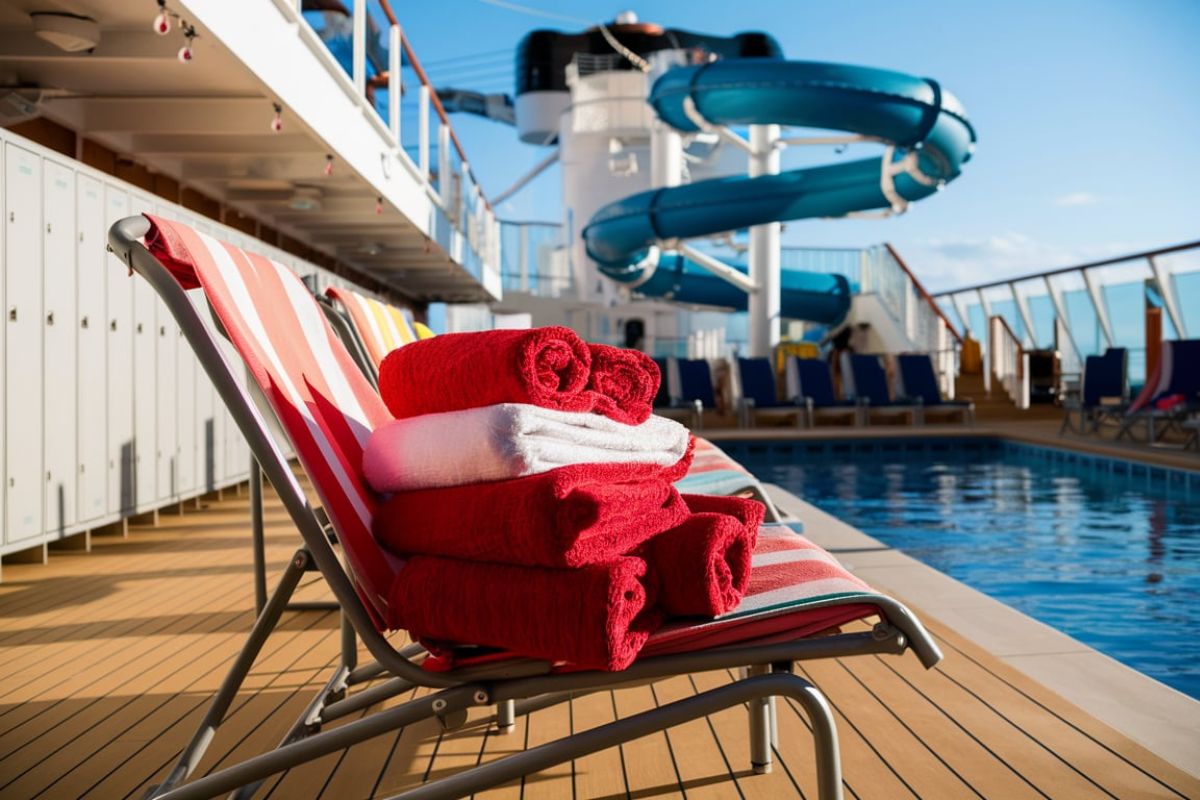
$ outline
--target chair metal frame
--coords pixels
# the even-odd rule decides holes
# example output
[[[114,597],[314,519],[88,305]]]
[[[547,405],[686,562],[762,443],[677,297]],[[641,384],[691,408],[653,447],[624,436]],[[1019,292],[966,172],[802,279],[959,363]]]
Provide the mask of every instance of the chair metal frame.
[[[304,543],[294,554],[200,724],[172,770],[147,796],[175,800],[196,800],[227,792],[248,798],[267,777],[423,719],[437,718],[447,729],[462,725],[470,708],[497,704],[514,711],[554,705],[577,694],[699,671],[749,666],[749,676],[727,685],[418,786],[396,797],[449,800],[739,704],[749,704],[751,757],[755,771],[768,771],[772,762],[771,697],[793,698],[809,716],[815,741],[818,794],[822,800],[842,798],[841,770],[835,722],[828,703],[816,688],[790,671],[795,660],[913,651],[928,669],[941,659],[940,650],[916,617],[897,601],[881,596],[871,599],[882,620],[869,632],[844,633],[769,644],[749,642],[698,651],[643,658],[622,672],[554,672],[547,662],[521,659],[445,672],[422,670],[419,645],[396,648],[376,626],[354,587],[354,577],[335,551],[323,525],[249,395],[236,380],[212,333],[178,282],[139,241],[149,230],[149,220],[131,216],[112,225],[108,237],[110,250],[151,284],[174,316],[296,526]],[[342,660],[275,749],[188,782],[262,648],[279,621],[303,573],[319,570],[342,611]],[[324,731],[325,725],[417,686],[433,692]],[[361,639],[374,662],[358,665],[356,638]],[[349,696],[349,688],[386,675],[390,679]],[[808,608],[839,605],[841,601],[831,600]]]

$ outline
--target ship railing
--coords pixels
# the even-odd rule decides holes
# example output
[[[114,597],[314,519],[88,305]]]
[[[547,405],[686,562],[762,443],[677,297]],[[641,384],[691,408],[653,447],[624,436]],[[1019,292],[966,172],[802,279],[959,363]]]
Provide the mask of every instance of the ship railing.
[[[500,229],[495,213],[479,186],[460,141],[389,0],[345,0],[341,3],[310,3],[303,0],[274,0],[276,6],[297,24],[301,36],[385,140],[391,144],[389,155],[421,185],[435,209],[435,218],[429,222],[429,235],[489,289],[500,289]]]
[[[1161,339],[1181,339],[1200,335],[1200,240],[968,286],[935,294],[934,301],[959,327],[986,347],[991,318],[1000,316],[1027,350],[1057,350],[1061,375],[1078,375],[1086,356],[1103,353],[1107,347],[1125,347],[1128,352],[1128,377],[1133,386],[1143,382],[1152,365],[1146,362],[1158,352],[1155,343]]]
[[[1019,410],[1029,408],[1030,402],[1029,369],[1028,356],[1020,340],[1002,316],[990,317],[987,358],[988,367],[985,371],[985,388],[990,395],[993,388],[992,384],[997,382]]]

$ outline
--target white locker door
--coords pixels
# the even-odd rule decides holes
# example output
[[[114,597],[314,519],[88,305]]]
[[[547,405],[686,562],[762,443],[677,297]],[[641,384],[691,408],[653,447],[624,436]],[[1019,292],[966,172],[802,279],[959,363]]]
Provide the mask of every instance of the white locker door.
[[[75,211],[76,191],[74,170],[47,158],[43,163],[43,258],[41,276],[43,283],[43,377],[44,415],[43,440],[45,480],[45,530],[52,536],[62,536],[76,521],[76,477],[78,470],[76,427],[76,386],[77,364],[75,323],[76,315],[77,240]]]
[[[192,496],[197,485],[197,474],[196,469],[198,442],[197,435],[197,377],[198,362],[181,329],[175,325],[177,356],[177,399],[176,408],[177,412],[176,431],[177,437],[176,484],[177,494],[183,497]]]
[[[9,544],[39,536],[44,532],[42,522],[44,479],[42,464],[42,390],[41,205],[41,160],[37,155],[11,143],[5,143],[5,235],[5,397],[7,522],[5,541]]]
[[[127,512],[134,508],[137,493],[134,428],[134,378],[135,372],[134,341],[134,285],[142,279],[128,276],[126,266],[113,254],[104,259],[103,268],[107,309],[103,327],[106,343],[107,444],[108,514]],[[125,190],[107,184],[104,189],[105,203],[104,232],[115,222],[129,216],[129,198]]]
[[[156,408],[156,443],[157,487],[156,500],[165,502],[178,497],[177,450],[178,446],[176,395],[177,379],[176,372],[178,341],[174,320],[166,306],[155,296],[155,311],[156,326],[154,330],[157,372],[155,384]]]
[[[80,522],[103,517],[108,508],[107,433],[108,417],[106,383],[107,378],[105,278],[105,213],[103,188],[99,181],[80,173],[77,177],[77,250],[76,255],[77,271],[76,286],[77,308],[76,333],[78,368],[76,395],[78,445],[77,512]]]
[[[157,296],[147,281],[136,275],[131,278],[133,286],[134,350],[133,379],[135,486],[135,506],[141,510],[154,507],[160,495],[157,486],[159,447],[156,442],[157,393],[156,388],[158,327],[156,314],[158,303]],[[131,211],[135,208],[153,208],[131,197]]]

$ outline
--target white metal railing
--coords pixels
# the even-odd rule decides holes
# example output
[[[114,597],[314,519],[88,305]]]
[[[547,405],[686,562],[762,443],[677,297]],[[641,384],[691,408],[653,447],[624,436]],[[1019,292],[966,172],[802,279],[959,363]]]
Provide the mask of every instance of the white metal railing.
[[[391,155],[420,185],[445,222],[445,233],[434,223],[429,234],[489,289],[500,289],[500,232],[494,211],[476,182],[461,144],[442,105],[398,21],[389,0],[354,0],[346,11],[351,16],[349,64],[343,64],[304,15],[301,0],[274,0],[276,7],[297,26],[302,38],[390,146]],[[415,146],[405,146],[405,135],[415,137]]]
[[[987,360],[988,366],[985,372],[985,384],[990,394],[992,381],[997,381],[1018,409],[1028,409],[1030,404],[1030,394],[1028,357],[1022,344],[1003,317],[996,315],[989,320],[989,336]]]

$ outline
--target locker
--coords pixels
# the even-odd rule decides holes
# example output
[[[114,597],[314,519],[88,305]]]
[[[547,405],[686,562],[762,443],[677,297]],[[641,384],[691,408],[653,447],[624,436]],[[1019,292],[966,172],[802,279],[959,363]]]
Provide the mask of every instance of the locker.
[[[5,346],[6,510],[5,543],[10,544],[41,535],[44,481],[42,463],[42,394],[41,201],[41,159],[33,153],[10,143],[5,143],[5,174]]]
[[[134,352],[133,367],[134,448],[135,472],[135,507],[143,509],[151,509],[165,492],[158,491],[158,474],[157,413],[158,409],[156,388],[158,327],[157,318],[158,298],[148,282],[136,275],[129,280],[133,289]],[[133,195],[130,199],[130,214],[153,209],[153,203]]]
[[[174,320],[166,306],[154,295],[155,319],[154,337],[155,345],[156,380],[153,389],[156,400],[156,441],[157,489],[154,500],[166,502],[178,497],[178,457],[177,370],[179,338]]]
[[[4,545],[7,516],[7,490],[6,457],[2,457],[7,453],[5,438],[5,431],[7,427],[6,400],[2,377],[0,375],[0,545]],[[4,315],[7,309],[5,287],[5,266],[7,231],[7,215],[6,192],[0,190],[0,315]],[[0,316],[0,355],[5,353],[6,325]],[[0,138],[0,175],[7,177],[5,170],[5,148]]]
[[[77,363],[75,323],[76,315],[77,240],[75,210],[76,194],[74,170],[47,158],[43,163],[42,225],[43,237],[41,277],[42,281],[43,358],[41,371],[44,397],[42,438],[45,476],[44,527],[51,536],[62,536],[76,521],[76,477],[78,470],[76,428],[77,405],[76,400]]]
[[[77,512],[80,522],[103,517],[108,509],[107,431],[109,415],[107,405],[108,397],[104,389],[107,377],[105,275],[105,208],[103,188],[99,181],[81,173],[77,178],[77,279],[77,311],[76,334],[78,367],[78,380],[75,388],[76,396],[78,444]]]
[[[115,255],[104,256],[102,265],[107,307],[103,329],[105,335],[107,368],[104,383],[107,402],[107,441],[108,513],[113,514],[134,509],[137,492],[134,429],[134,340],[134,279],[128,276],[126,268]],[[127,192],[113,185],[105,185],[104,190],[105,206],[104,229],[106,238],[108,226],[129,215],[129,198]]]
[[[193,496],[197,485],[197,473],[196,469],[198,444],[196,414],[197,372],[199,365],[190,345],[172,316],[172,324],[175,335],[176,361],[176,459],[175,466],[176,474],[175,493],[179,498]],[[194,227],[195,220],[174,207],[159,206],[159,214],[167,218],[173,218]],[[187,292],[195,305],[196,296],[202,294],[199,289]]]

